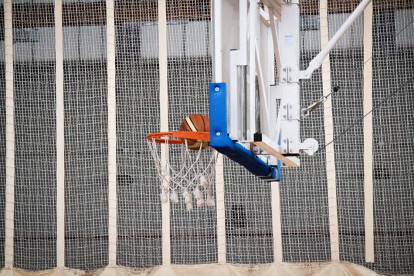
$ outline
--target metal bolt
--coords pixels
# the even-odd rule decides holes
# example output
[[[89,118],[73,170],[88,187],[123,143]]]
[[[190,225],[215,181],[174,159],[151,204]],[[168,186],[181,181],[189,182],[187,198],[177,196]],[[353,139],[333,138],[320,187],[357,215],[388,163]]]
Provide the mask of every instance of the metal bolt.
[[[284,118],[286,118],[286,115],[283,115]]]
[[[290,115],[289,117],[291,120],[292,116],[292,115]]]
[[[219,87],[215,87],[215,91],[219,92],[217,91],[219,91]]]
[[[220,136],[222,134],[220,132],[216,132],[216,136]]]
[[[285,143],[288,141],[285,139],[282,141]]]
[[[283,78],[283,81],[286,81],[286,78]]]
[[[290,148],[289,150],[290,154],[292,151]]]
[[[283,68],[283,71],[286,71],[286,68]]]
[[[289,67],[289,71],[292,71],[291,67],[290,69]]]
[[[282,107],[286,109],[286,105],[285,105]]]
[[[283,152],[286,152],[286,148],[283,148]]]
[[[290,143],[292,143],[292,140],[289,140]]]
[[[309,75],[305,72],[304,75],[306,77]]]

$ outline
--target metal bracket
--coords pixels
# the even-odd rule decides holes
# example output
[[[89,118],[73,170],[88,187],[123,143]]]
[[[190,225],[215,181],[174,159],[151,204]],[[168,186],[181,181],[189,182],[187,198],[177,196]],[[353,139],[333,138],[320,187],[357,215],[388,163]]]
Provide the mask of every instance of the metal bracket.
[[[282,112],[283,120],[299,120],[300,118],[300,113],[299,108],[300,110],[299,104],[290,104],[288,103],[282,106],[283,110]]]
[[[309,138],[304,141],[304,142],[300,144],[300,149],[303,150],[306,154],[311,156],[317,151],[319,146],[318,142],[314,139],[313,138]]]
[[[297,152],[300,147],[299,146],[299,140],[296,138],[286,138],[284,139],[283,139],[281,147],[283,155],[284,154],[291,154]]]
[[[282,66],[282,73],[281,71],[282,80],[280,81],[290,83],[295,83],[299,82],[298,72],[292,67],[288,66],[284,66],[283,68]]]

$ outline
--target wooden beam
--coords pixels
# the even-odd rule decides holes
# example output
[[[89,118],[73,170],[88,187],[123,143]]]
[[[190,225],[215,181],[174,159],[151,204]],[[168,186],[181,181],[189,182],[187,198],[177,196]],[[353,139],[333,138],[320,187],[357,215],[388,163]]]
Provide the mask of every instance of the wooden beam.
[[[287,157],[286,157],[275,149],[269,145],[265,142],[261,141],[254,141],[256,142],[251,142],[269,154],[273,156],[289,167],[299,167],[299,165],[294,162]]]
[[[372,35],[373,7],[371,2],[364,11],[364,81],[363,114],[368,114],[364,119],[363,132],[364,130],[364,204],[365,210],[364,214],[365,230],[365,261],[373,263],[375,259],[374,248],[374,214],[373,191],[373,135],[372,98],[372,44],[373,40]]]

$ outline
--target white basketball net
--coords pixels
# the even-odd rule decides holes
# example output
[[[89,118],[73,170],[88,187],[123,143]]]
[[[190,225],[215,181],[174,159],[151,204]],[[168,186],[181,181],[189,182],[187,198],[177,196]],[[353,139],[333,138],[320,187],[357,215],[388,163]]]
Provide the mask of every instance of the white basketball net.
[[[216,161],[218,154],[215,150],[208,147],[204,150],[201,144],[198,151],[188,149],[186,139],[185,144],[177,145],[181,147],[181,159],[174,168],[169,161],[168,138],[165,139],[166,145],[163,162],[161,162],[161,154],[154,137],[153,141],[147,141],[156,166],[162,190],[160,196],[162,203],[168,202],[168,195],[172,203],[179,203],[179,193],[181,194],[186,205],[188,211],[193,211],[193,196],[196,201],[197,207],[202,207],[206,204],[208,206],[215,206],[215,201],[212,191],[212,183],[214,183]],[[203,158],[206,154],[211,155],[206,166]]]

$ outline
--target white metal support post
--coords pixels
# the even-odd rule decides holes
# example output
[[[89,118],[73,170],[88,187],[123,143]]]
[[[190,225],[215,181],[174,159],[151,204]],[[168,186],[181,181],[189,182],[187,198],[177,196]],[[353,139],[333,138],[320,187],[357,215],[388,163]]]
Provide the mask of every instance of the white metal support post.
[[[5,43],[5,66],[6,71],[5,75],[6,79],[6,189],[5,232],[5,268],[10,270],[13,268],[14,248],[14,191],[15,169],[15,143],[14,120],[14,83],[13,60],[13,43],[12,20],[12,0],[4,0],[4,7]]]
[[[281,26],[280,31],[280,56],[282,69],[280,73],[281,107],[282,114],[281,123],[281,154],[299,154],[300,144],[300,102],[299,93],[300,89],[298,76],[299,70],[299,56],[300,52],[299,45],[299,21],[300,13],[298,0],[293,0],[288,3],[284,2],[281,8],[283,21],[280,22]]]
[[[248,62],[247,69],[248,67],[247,84],[247,96],[246,94],[247,114],[250,116],[247,116],[247,136],[243,138],[251,141],[253,140],[253,136],[256,131],[255,113],[256,97],[256,47],[259,43],[257,38],[260,37],[260,31],[258,31],[258,27],[260,23],[260,19],[259,6],[258,0],[250,0],[249,13],[248,11],[249,31],[248,35],[249,39],[249,51]]]

